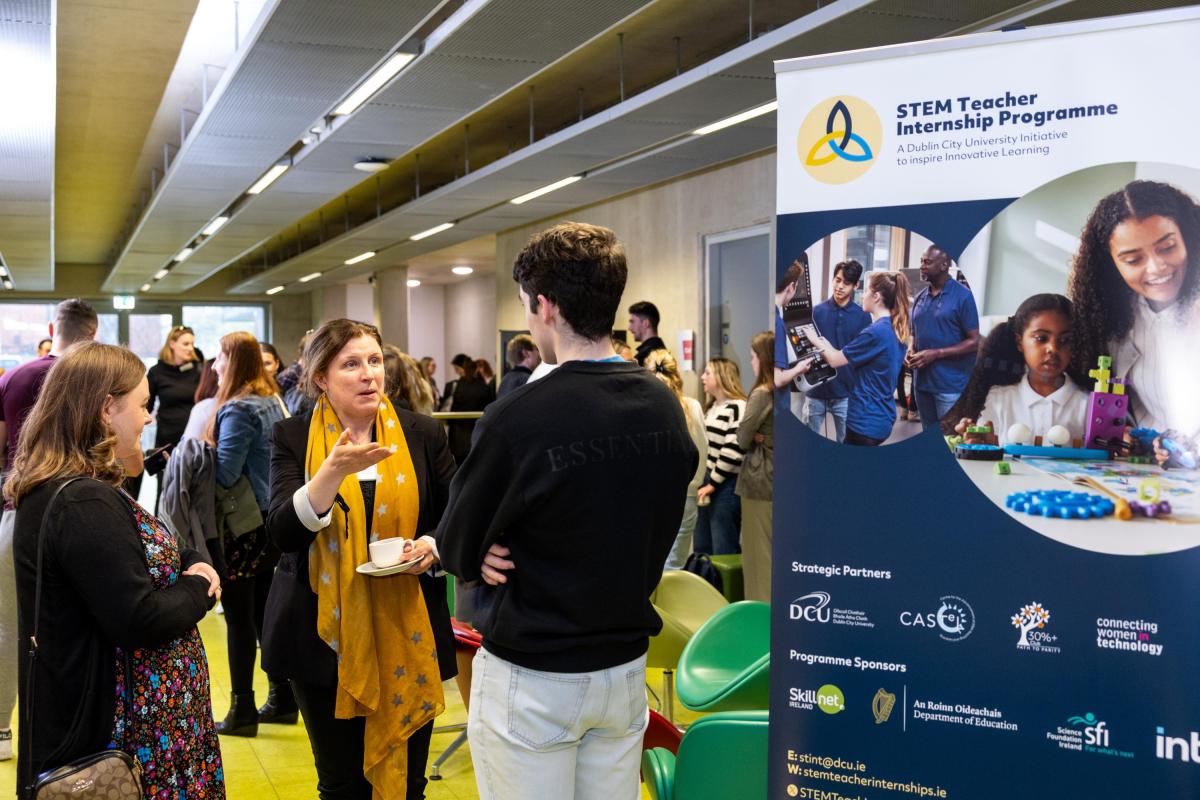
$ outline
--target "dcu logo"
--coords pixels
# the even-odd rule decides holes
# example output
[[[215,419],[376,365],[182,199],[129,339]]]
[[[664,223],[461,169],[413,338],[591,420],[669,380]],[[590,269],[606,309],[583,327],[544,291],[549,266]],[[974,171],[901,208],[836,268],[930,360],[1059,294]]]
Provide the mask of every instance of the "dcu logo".
[[[814,178],[827,184],[843,184],[859,178],[873,165],[882,140],[882,127],[878,115],[871,106],[861,99],[847,96],[825,100],[815,106],[804,119],[798,135],[797,149],[805,170]]]

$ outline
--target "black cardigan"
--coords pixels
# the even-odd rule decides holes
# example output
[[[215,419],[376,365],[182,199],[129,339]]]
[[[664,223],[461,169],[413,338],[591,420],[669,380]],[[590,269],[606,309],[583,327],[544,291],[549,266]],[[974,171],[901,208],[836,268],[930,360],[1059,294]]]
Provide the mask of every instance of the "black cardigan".
[[[211,605],[206,578],[181,575],[173,586],[155,590],[148,572],[144,545],[127,500],[112,486],[91,479],[76,481],[64,489],[48,522],[44,547],[42,602],[33,709],[37,712],[33,742],[24,729],[18,737],[21,781],[28,758],[33,757],[33,774],[106,748],[111,738],[115,703],[115,648],[158,647],[186,633],[196,625]],[[26,719],[25,694],[28,678],[28,641],[33,625],[37,539],[45,508],[58,482],[46,482],[22,498],[16,513],[13,545],[19,609],[20,696],[23,725]],[[181,571],[202,560],[196,551],[180,549]]]
[[[317,597],[308,584],[308,548],[318,535],[304,526],[295,512],[292,495],[303,485],[308,432],[312,412],[276,423],[272,435],[271,500],[266,526],[274,542],[283,552],[268,598],[262,640],[262,665],[266,673],[323,686],[336,685],[337,667],[335,653],[320,638],[316,631]],[[418,536],[435,531],[446,504],[455,466],[441,425],[431,418],[398,408],[396,412],[404,432],[417,477],[420,506],[417,529]],[[454,640],[447,600],[447,578],[433,578],[424,573],[419,579],[434,634],[442,680],[457,675]]]
[[[148,370],[147,376],[150,393],[148,408],[153,412],[156,399],[158,403],[155,446],[160,447],[166,444],[178,444],[184,432],[194,403],[194,395],[198,386],[202,365],[201,361],[188,362],[183,368],[160,360]]]

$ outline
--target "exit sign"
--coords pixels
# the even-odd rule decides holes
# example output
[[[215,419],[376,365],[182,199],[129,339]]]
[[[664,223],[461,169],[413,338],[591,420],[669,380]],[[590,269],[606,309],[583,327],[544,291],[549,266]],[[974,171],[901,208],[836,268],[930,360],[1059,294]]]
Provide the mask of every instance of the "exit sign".
[[[131,295],[113,295],[113,307],[117,310],[133,310],[135,307],[135,297]]]

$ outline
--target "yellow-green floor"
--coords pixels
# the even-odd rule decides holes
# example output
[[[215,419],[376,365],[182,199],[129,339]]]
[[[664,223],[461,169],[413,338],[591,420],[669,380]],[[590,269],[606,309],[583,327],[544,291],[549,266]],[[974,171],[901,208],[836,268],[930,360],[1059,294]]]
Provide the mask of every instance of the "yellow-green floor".
[[[220,737],[228,797],[232,800],[313,800],[316,796],[316,779],[311,752],[303,724],[289,725],[262,725],[256,738]],[[215,714],[219,717],[227,710],[230,693],[223,617],[211,613],[199,624],[209,660]],[[430,781],[426,793],[428,800],[474,800],[478,798],[468,745],[464,744],[441,769],[442,781]],[[435,723],[439,726],[465,722],[466,714],[455,680],[444,683],[447,710]],[[16,791],[16,759],[0,763],[0,797],[11,797]],[[457,731],[433,735],[430,764],[454,741]],[[259,699],[266,696],[266,677],[256,669],[255,688]],[[651,670],[647,676],[655,690],[661,685],[661,671]],[[677,719],[687,722],[697,717],[676,706]],[[643,798],[649,797],[643,788]]]

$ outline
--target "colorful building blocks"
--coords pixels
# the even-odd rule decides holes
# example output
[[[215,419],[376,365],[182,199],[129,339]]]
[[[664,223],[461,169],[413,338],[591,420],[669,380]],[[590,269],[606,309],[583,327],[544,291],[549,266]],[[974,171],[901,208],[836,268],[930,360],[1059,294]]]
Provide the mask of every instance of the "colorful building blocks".
[[[1001,461],[1004,456],[1004,449],[994,444],[965,443],[958,445],[955,449],[956,458],[964,460],[997,461]]]
[[[1096,379],[1096,390],[1090,394],[1084,442],[1085,448],[1109,449],[1101,446],[1102,441],[1121,441],[1124,435],[1129,411],[1129,398],[1124,394],[1125,384],[1119,385],[1120,393],[1111,391],[1111,357],[1101,355],[1098,360],[1099,368],[1089,371],[1089,376]]]
[[[1052,517],[1066,519],[1084,519],[1097,518],[1113,514],[1115,509],[1113,501],[1100,495],[1066,490],[1038,490],[1010,494],[1006,499],[1006,506],[1010,509],[1035,516]]]
[[[969,426],[965,430],[963,437],[964,444],[978,444],[998,446],[1000,442],[994,431],[994,425],[990,422],[985,422],[982,424]]]
[[[994,472],[998,475],[1011,475],[1011,466],[1008,462],[1002,461],[997,461],[994,466]]]

